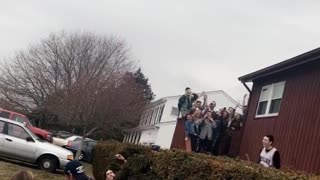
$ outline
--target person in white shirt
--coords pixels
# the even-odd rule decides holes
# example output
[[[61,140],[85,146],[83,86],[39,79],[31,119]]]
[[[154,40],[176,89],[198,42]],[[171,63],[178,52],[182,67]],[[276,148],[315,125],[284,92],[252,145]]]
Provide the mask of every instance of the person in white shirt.
[[[267,135],[265,136],[264,136],[262,141],[263,147],[260,153],[258,163],[266,167],[273,167],[277,169],[280,169],[281,166],[280,155],[279,151],[274,147],[273,148],[274,138],[272,135]]]

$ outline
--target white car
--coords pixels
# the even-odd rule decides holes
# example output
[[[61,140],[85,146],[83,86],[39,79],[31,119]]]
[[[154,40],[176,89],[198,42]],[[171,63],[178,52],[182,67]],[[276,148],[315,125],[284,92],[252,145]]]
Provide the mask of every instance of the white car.
[[[17,160],[29,163],[37,164],[42,169],[48,171],[53,172],[57,169],[64,169],[65,165],[71,160],[73,160],[74,156],[72,152],[61,147],[56,146],[45,141],[41,139],[37,136],[32,133],[24,124],[7,119],[3,118],[0,118],[0,156]]]

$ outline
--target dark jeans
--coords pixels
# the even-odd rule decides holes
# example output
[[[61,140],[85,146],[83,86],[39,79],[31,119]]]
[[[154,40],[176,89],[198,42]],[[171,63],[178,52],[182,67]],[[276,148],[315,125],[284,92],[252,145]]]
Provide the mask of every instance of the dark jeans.
[[[191,143],[191,146],[192,152],[197,152],[198,150],[198,138],[199,140],[198,136],[194,135],[189,135]]]
[[[212,140],[210,140],[206,137],[205,139],[200,139],[200,152],[203,153],[211,152],[212,142]]]

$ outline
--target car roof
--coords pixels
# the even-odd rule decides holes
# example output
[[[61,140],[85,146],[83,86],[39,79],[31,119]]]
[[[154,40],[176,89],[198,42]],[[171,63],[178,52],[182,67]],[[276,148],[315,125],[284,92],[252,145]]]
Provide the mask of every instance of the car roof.
[[[25,126],[24,124],[16,121],[5,118],[0,117],[0,120],[3,121],[8,122],[12,124],[20,125]]]
[[[28,117],[26,115],[16,112],[4,109],[0,108],[0,111],[2,111],[10,113],[15,115],[19,115],[24,117]]]

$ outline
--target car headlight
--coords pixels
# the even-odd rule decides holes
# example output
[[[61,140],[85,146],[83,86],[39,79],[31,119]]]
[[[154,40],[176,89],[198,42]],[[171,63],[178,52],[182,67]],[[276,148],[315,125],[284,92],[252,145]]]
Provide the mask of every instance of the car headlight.
[[[71,160],[70,161],[74,159],[74,156],[72,155],[68,155],[67,158],[67,160]]]

